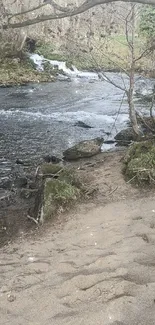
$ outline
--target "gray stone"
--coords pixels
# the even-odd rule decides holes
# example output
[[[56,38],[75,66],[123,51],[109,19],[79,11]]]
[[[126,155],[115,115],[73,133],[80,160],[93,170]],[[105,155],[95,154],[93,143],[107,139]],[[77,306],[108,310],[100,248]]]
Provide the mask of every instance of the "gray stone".
[[[24,199],[29,199],[35,197],[38,192],[38,189],[32,189],[22,188],[20,191],[20,197]]]
[[[116,143],[117,141],[119,145],[122,146],[128,146],[131,142],[135,140],[135,136],[134,132],[132,128],[129,128],[125,129],[119,132],[115,137]]]
[[[7,189],[11,189],[12,185],[12,181],[7,177],[3,177],[2,179],[1,177],[0,184],[0,188]]]
[[[81,121],[77,121],[74,125],[75,126],[81,127],[87,129],[93,128],[94,127],[90,126],[87,124]]]
[[[27,183],[27,178],[23,176],[24,177],[17,177],[14,182],[14,186],[17,188],[21,188],[26,187],[28,182]]]
[[[96,155],[101,152],[101,147],[104,141],[104,139],[102,138],[95,138],[97,139],[87,140],[83,141],[72,147],[63,152],[64,158],[64,159],[69,160],[76,160],[82,158],[87,158]]]

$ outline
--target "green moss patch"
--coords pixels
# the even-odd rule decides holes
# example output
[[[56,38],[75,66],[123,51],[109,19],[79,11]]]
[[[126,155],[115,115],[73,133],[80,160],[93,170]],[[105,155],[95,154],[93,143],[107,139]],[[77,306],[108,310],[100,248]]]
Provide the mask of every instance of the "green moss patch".
[[[53,217],[59,213],[64,211],[64,210],[68,209],[72,206],[73,202],[76,202],[84,191],[85,189],[75,169],[71,168],[63,168],[59,165],[49,164],[44,164],[42,167],[42,172],[47,175],[48,174],[58,174],[58,178],[57,179],[53,178],[46,178],[44,188],[44,219],[48,219]]]
[[[38,55],[42,55],[47,59],[52,59],[52,54],[54,50],[54,47],[52,43],[45,43],[39,42],[36,44],[36,48],[35,53],[40,54]]]
[[[58,164],[46,163],[48,164],[43,164],[41,167],[41,171],[44,175],[47,174],[56,174],[60,171],[63,170],[62,166]]]
[[[150,140],[138,143],[134,143],[129,149],[125,157],[124,162],[124,166],[123,171],[126,177],[131,181],[136,182],[139,184],[150,184],[155,185],[155,141],[153,140]]]
[[[51,76],[51,74],[47,72],[39,72],[35,70],[35,67],[33,63],[28,59],[26,59],[20,62],[18,59],[7,59],[0,61],[0,86],[16,85],[25,84],[31,82],[35,82],[33,83],[52,81],[54,80],[53,76]]]
[[[70,184],[66,181],[65,180],[53,179],[47,179],[45,183],[44,196],[44,218],[46,219],[55,216],[58,212],[62,211],[70,206],[73,201],[76,201],[80,194],[80,190],[76,187]]]

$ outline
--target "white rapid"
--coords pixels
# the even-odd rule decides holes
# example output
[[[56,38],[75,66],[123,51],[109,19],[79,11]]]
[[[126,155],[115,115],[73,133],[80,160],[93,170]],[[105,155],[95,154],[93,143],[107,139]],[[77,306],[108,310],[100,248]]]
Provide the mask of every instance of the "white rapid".
[[[84,71],[79,71],[73,64],[71,69],[66,66],[66,62],[62,61],[53,60],[49,60],[40,55],[36,54],[30,54],[29,56],[30,58],[34,63],[35,64],[38,71],[44,71],[44,64],[45,62],[49,62],[53,68],[58,68],[58,70],[63,71],[63,73],[67,76],[71,78],[85,78],[93,80],[98,80],[99,78],[98,74],[96,73]]]

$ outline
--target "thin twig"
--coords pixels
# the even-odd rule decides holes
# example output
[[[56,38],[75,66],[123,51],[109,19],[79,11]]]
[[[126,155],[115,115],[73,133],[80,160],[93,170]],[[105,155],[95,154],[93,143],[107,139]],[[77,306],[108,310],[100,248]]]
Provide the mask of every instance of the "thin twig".
[[[35,179],[38,175],[38,171],[39,173],[40,166],[37,166],[35,173]]]
[[[38,221],[34,218],[29,215],[27,215],[27,218],[31,220],[36,224],[38,225]]]
[[[136,178],[137,175],[133,175],[135,176],[133,177],[128,181],[126,182],[127,184],[131,182],[132,182],[132,180]]]
[[[117,188],[114,188],[109,194],[108,192],[108,196],[109,196],[115,192],[118,188],[118,186],[115,187]]]

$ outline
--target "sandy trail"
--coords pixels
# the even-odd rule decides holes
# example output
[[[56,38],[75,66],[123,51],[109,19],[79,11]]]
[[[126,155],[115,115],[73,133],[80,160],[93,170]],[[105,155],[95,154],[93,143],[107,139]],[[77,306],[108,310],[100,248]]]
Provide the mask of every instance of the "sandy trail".
[[[45,230],[44,236],[19,239],[12,244],[1,249],[0,262],[0,311],[1,317],[0,324],[23,325],[110,325],[155,325],[155,206],[154,193],[146,191],[141,192],[137,189],[132,188],[130,184],[126,184],[121,175],[120,153],[107,155],[103,160],[102,154],[99,162],[96,166],[80,172],[87,173],[88,177],[92,176],[92,184],[98,186],[99,192],[94,199],[79,206],[67,216],[67,222],[60,227],[56,227]]]

